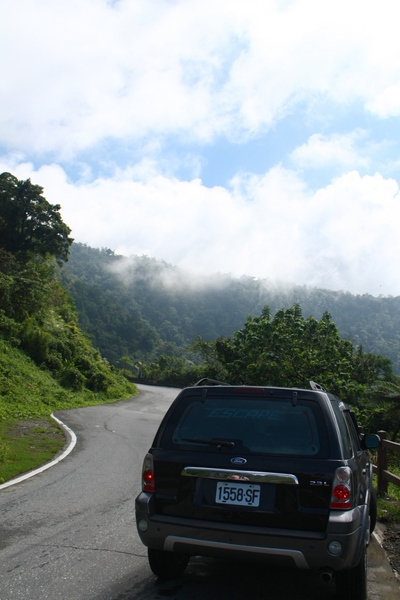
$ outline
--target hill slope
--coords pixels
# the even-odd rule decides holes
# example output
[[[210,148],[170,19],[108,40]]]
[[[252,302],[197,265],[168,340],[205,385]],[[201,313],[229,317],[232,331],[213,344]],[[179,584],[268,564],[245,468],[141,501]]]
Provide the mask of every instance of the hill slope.
[[[228,275],[215,274],[207,278],[194,278],[167,263],[146,257],[124,258],[107,249],[96,249],[80,244],[72,244],[70,258],[60,275],[62,281],[74,298],[78,311],[80,324],[92,337],[95,346],[115,365],[125,356],[131,361],[149,360],[160,354],[183,356],[189,343],[198,335],[208,340],[221,336],[230,336],[243,325],[248,315],[259,315],[264,305],[269,305],[272,313],[297,303],[301,305],[304,316],[314,315],[318,319],[327,310],[339,329],[341,337],[363,347],[367,351],[391,358],[396,373],[400,373],[400,297],[374,297],[370,295],[353,295],[347,292],[338,292],[302,286],[276,286],[266,279],[260,281],[250,277],[234,278]]]

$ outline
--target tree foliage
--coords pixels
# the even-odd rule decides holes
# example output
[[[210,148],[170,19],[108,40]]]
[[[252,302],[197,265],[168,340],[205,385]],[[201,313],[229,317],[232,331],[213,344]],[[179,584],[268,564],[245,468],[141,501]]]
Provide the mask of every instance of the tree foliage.
[[[233,338],[219,338],[211,342],[197,341],[194,348],[199,351],[210,368],[211,376],[224,379],[229,383],[240,384],[309,387],[309,381],[315,381],[345,399],[353,399],[358,397],[370,386],[379,381],[394,379],[390,359],[364,353],[362,348],[355,348],[350,341],[341,339],[338,330],[329,313],[325,312],[319,321],[313,316],[304,319],[300,305],[296,304],[288,309],[279,309],[272,318],[270,309],[266,306],[259,317],[249,317],[243,328],[234,333]]]
[[[135,390],[100,354],[78,325],[78,318],[73,299],[57,279],[54,259],[66,260],[71,240],[68,236],[70,229],[61,221],[58,205],[52,206],[41,196],[42,188],[31,185],[30,181],[19,182],[13,175],[3,173],[0,177],[0,335],[9,345],[21,350],[43,370],[47,371],[63,387],[76,392],[84,390],[110,397],[118,388],[124,395]],[[0,404],[2,400],[2,390],[0,390]]]
[[[89,339],[78,326],[78,317],[71,297],[55,277],[53,268],[45,261],[34,261],[21,264],[5,277],[1,278],[4,273],[0,271],[0,335],[12,345],[22,350],[41,368],[47,370],[64,387],[77,392],[85,388],[94,392],[107,392],[115,383],[117,372],[100,354],[93,346]]]
[[[0,244],[3,249],[22,260],[27,260],[36,255],[43,257],[50,255],[55,257],[57,261],[64,261],[68,260],[69,248],[73,241],[69,236],[71,230],[63,221],[60,214],[60,204],[52,205],[42,196],[43,188],[37,185],[33,185],[29,179],[24,181],[18,179],[9,173],[3,172],[0,176]]]
[[[199,365],[194,365],[191,361],[178,357],[173,357],[165,355],[161,355],[152,362],[145,364],[140,364],[140,376],[145,383],[161,383],[165,385],[177,387],[185,387],[193,385],[194,383],[207,375],[204,371],[203,367]]]
[[[365,420],[369,425],[371,429],[376,431],[382,429],[389,432],[389,436],[392,441],[397,441],[400,434],[400,378],[396,377],[394,381],[382,381],[371,389],[368,395],[369,404],[365,407],[366,409]]]

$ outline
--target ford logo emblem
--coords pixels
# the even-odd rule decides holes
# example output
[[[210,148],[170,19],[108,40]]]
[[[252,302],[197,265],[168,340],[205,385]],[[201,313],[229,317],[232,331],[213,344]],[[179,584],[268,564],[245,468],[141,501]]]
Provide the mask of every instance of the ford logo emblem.
[[[245,458],[240,457],[236,457],[231,459],[231,463],[236,464],[242,465],[248,462],[247,461]]]

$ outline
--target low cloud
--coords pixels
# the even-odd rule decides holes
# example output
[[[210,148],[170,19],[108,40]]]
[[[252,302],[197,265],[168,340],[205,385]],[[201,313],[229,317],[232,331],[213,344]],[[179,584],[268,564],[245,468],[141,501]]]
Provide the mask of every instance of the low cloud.
[[[319,169],[328,167],[331,169],[337,167],[348,170],[359,167],[368,167],[370,164],[370,157],[365,155],[370,148],[364,146],[360,149],[359,144],[365,140],[366,132],[362,130],[357,130],[348,134],[333,134],[329,135],[317,134],[313,134],[306,143],[296,148],[290,155],[290,157],[294,164],[302,169]]]
[[[87,183],[70,183],[63,169],[54,165],[45,166],[36,171],[29,163],[8,164],[2,161],[0,170],[12,170],[19,179],[31,177],[32,181],[43,186],[45,196],[50,203],[61,203],[63,220],[71,227],[74,240],[96,247],[107,247],[124,256],[145,255],[165,261],[195,274],[210,275],[219,272],[239,276],[244,275],[361,293],[400,295],[397,257],[400,253],[400,239],[397,232],[400,215],[400,201],[397,183],[380,175],[362,176],[354,170],[334,180],[328,186],[311,192],[297,173],[277,166],[262,175],[237,175],[230,189],[220,187],[206,188],[200,180],[183,181],[154,174],[144,180],[134,179],[130,172],[121,172],[113,179],[100,179]]]
[[[377,95],[367,103],[367,109],[382,118],[387,118],[392,116],[397,117],[400,115],[400,84],[396,84],[394,85],[390,85]]]

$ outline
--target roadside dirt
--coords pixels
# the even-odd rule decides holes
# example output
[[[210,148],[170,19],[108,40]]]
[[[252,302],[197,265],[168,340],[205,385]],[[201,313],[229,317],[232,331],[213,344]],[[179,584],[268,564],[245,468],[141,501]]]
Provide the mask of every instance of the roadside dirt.
[[[384,531],[382,545],[389,559],[389,561],[398,579],[400,580],[400,525],[391,526],[385,525],[385,529]]]
[[[13,424],[12,429],[6,433],[13,436],[13,437],[24,436],[35,434],[35,436],[45,436],[49,439],[55,439],[59,440],[63,433],[55,422],[49,418],[39,418],[25,419]]]

